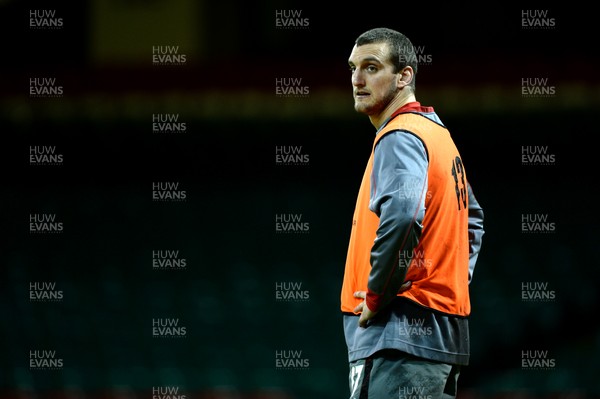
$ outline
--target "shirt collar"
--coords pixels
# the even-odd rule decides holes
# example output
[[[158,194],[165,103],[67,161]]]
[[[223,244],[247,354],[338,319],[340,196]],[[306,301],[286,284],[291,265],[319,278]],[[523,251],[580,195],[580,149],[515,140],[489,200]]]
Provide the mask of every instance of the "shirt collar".
[[[429,106],[423,106],[417,101],[407,103],[395,111],[381,126],[377,133],[387,125],[392,119],[401,114],[406,113],[433,113],[434,111],[433,107]]]

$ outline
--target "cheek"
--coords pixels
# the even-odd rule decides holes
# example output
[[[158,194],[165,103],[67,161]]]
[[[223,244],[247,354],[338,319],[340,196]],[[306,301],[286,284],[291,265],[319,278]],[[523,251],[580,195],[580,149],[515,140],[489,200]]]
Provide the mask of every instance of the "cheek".
[[[378,96],[385,95],[394,86],[394,82],[392,80],[388,79],[374,79],[372,82],[371,87],[372,91],[376,93]]]
[[[382,89],[382,84],[381,80],[377,79],[374,79],[371,83],[371,90],[372,94],[380,94]]]

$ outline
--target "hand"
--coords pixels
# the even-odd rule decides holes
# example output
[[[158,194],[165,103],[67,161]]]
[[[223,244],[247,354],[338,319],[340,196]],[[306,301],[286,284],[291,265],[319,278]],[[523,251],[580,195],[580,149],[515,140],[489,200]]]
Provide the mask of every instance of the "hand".
[[[364,299],[358,306],[354,308],[354,313],[360,313],[359,322],[359,326],[363,328],[367,326],[368,321],[374,317],[377,313],[370,310],[367,305],[365,300],[366,296],[366,291],[358,291],[354,293],[354,297]]]
[[[366,303],[366,291],[358,291],[354,293],[354,297],[364,299],[354,310],[355,313],[360,313],[359,322],[359,327],[367,327],[368,321],[375,317],[378,312],[371,311],[368,307]],[[408,281],[402,284],[398,292],[403,292],[409,289],[411,285],[411,281]]]

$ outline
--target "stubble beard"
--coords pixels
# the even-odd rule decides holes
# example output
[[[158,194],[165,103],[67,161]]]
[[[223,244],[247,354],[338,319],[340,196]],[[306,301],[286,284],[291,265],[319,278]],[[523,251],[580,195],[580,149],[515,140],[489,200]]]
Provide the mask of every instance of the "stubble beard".
[[[355,103],[354,107],[356,112],[369,116],[381,114],[385,109],[392,101],[395,97],[399,91],[398,87],[392,86],[381,100],[371,103],[357,102],[355,98]]]

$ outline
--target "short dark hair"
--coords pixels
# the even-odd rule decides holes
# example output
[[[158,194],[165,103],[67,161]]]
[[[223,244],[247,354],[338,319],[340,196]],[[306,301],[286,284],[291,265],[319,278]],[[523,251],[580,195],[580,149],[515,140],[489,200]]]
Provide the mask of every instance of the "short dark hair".
[[[395,68],[394,74],[398,72],[406,66],[412,67],[414,75],[416,75],[418,67],[417,56],[412,42],[403,34],[397,31],[383,27],[369,30],[363,33],[356,39],[355,43],[358,47],[365,44],[380,43],[387,43],[390,49],[390,60]],[[414,89],[415,76],[410,84]]]

